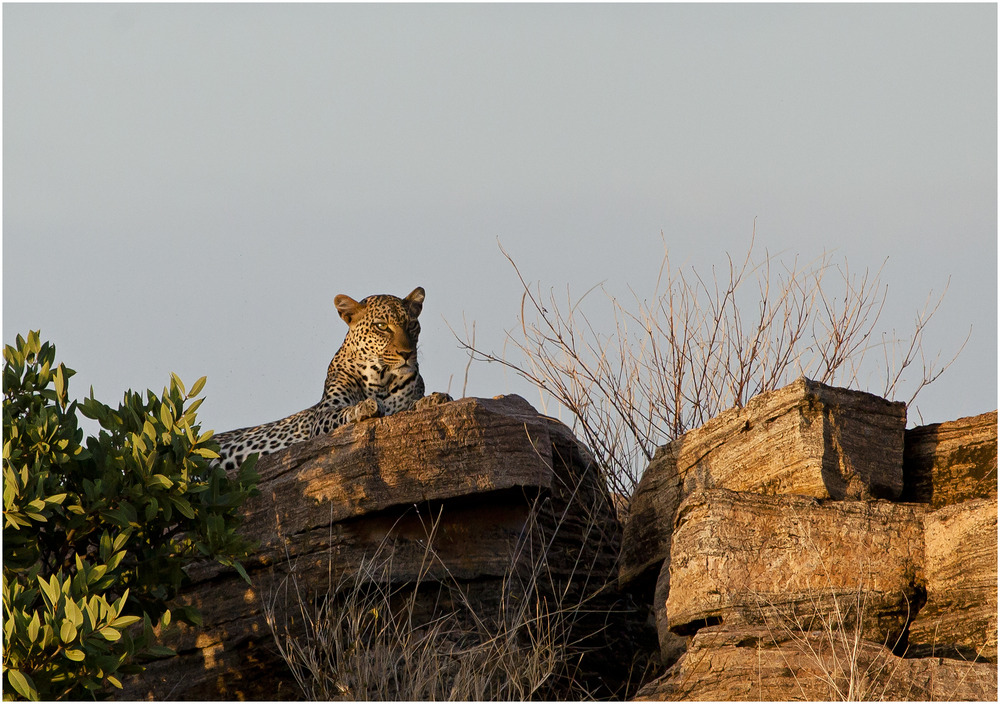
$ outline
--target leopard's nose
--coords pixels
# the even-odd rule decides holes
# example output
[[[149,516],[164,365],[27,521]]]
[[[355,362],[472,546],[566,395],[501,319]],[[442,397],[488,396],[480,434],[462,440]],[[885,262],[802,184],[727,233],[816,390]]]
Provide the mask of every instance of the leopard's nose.
[[[413,358],[415,354],[415,350],[401,350],[399,353],[404,362],[409,362]]]

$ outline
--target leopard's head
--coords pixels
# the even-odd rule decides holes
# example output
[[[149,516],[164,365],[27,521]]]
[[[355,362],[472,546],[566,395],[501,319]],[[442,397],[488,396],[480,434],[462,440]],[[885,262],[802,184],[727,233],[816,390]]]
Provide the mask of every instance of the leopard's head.
[[[386,369],[401,372],[417,369],[417,344],[420,328],[418,317],[421,311],[425,293],[423,287],[417,287],[403,299],[390,295],[371,295],[359,302],[346,295],[337,295],[334,300],[338,313],[350,327],[343,346],[356,360]]]

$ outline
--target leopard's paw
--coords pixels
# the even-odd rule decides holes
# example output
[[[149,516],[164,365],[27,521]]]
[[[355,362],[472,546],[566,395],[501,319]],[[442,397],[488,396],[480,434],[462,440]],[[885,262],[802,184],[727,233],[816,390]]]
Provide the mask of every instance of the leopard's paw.
[[[345,418],[347,422],[354,423],[367,419],[377,417],[383,415],[382,411],[377,400],[373,398],[368,398],[348,408],[345,413]]]
[[[449,394],[440,392],[432,392],[432,393],[417,400],[413,409],[420,410],[439,405],[453,401],[453,399]]]

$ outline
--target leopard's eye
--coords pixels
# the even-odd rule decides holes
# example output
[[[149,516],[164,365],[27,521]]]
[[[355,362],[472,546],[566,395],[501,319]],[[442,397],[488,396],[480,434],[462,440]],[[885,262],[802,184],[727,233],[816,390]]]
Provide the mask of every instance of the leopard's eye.
[[[381,321],[374,322],[374,327],[378,330],[383,332],[388,331],[389,327],[386,323]]]

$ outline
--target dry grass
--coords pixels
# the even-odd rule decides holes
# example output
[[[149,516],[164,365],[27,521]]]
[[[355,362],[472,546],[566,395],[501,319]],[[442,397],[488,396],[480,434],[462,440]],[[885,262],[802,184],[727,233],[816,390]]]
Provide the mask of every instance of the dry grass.
[[[458,580],[436,582],[426,576],[433,566],[448,571],[433,547],[440,516],[428,528],[422,565],[413,579],[399,584],[390,543],[384,542],[352,572],[331,581],[325,594],[315,600],[304,592],[293,569],[283,590],[271,597],[265,614],[279,652],[290,667],[307,700],[443,700],[528,699],[540,692],[555,673],[562,652],[554,640],[553,617],[541,600],[531,609],[510,607],[515,601],[507,593],[495,627],[482,620]],[[281,619],[284,604],[294,603],[298,614]]]
[[[768,637],[764,646],[779,654],[802,699],[815,699],[818,691],[821,698],[834,701],[964,700],[994,699],[997,683],[984,680],[985,669],[960,665],[954,680],[944,687],[938,687],[911,667],[912,661],[906,660],[906,629],[916,614],[922,600],[917,593],[899,593],[897,602],[905,605],[904,627],[895,632],[883,618],[887,595],[881,595],[876,606],[872,600],[879,592],[873,555],[859,554],[855,556],[857,581],[852,587],[832,575],[832,570],[811,532],[807,528],[802,536],[805,549],[812,554],[802,561],[813,563],[825,585],[806,593],[804,604],[774,604],[773,594],[765,594],[737,585],[732,587],[743,594],[742,620],[763,625]],[[883,632],[880,642],[870,640],[880,627]],[[844,575],[842,566],[837,572]]]
[[[856,588],[852,593],[830,588],[812,595],[812,609],[808,616],[787,620],[767,615],[762,619],[775,646],[786,643],[809,664],[810,675],[824,686],[829,699],[836,701],[882,701],[887,693],[898,691],[899,681],[896,670],[900,661],[891,654],[900,645],[901,633],[891,642],[888,634],[880,645],[866,640],[864,629],[867,619],[868,582],[860,578]],[[800,693],[807,691],[801,682],[796,681]]]
[[[835,593],[826,594],[826,601],[833,603],[833,609],[817,610],[808,618],[795,621],[779,620],[770,615],[764,619],[773,647],[780,652],[803,698],[819,684],[824,691],[824,698],[835,701],[965,700],[994,701],[996,696],[995,665],[956,660],[945,666],[952,670],[945,676],[929,676],[913,666],[921,661],[905,659],[905,648],[901,645],[902,634],[894,639],[888,634],[881,643],[865,640],[864,627],[868,620],[867,588],[861,580],[855,593],[839,596]],[[799,677],[810,677],[813,683],[801,682]],[[939,666],[937,660],[929,659],[930,666]],[[792,657],[784,657],[789,650]],[[800,664],[796,668],[793,659]]]
[[[595,453],[613,492],[628,497],[657,447],[762,392],[779,388],[802,375],[822,382],[867,390],[910,403],[953,362],[923,355],[922,336],[942,299],[930,299],[916,318],[912,335],[901,337],[879,325],[888,290],[880,281],[881,270],[853,273],[846,264],[834,265],[829,254],[804,264],[796,258],[788,262],[768,254],[755,255],[753,242],[741,259],[726,258],[726,266],[706,277],[694,270],[673,269],[666,246],[652,296],[643,299],[633,291],[629,301],[620,300],[600,286],[577,298],[547,295],[525,281],[512,258],[500,248],[513,267],[523,289],[519,328],[506,333],[514,354],[489,352],[476,348],[474,333],[458,339],[472,359],[505,365],[538,387],[544,400],[553,399],[570,413],[575,430]],[[584,310],[599,287],[615,323],[608,334],[594,329]]]
[[[288,664],[305,698],[312,700],[455,700],[462,701],[556,699],[590,699],[609,694],[591,690],[580,664],[602,643],[602,630],[616,615],[616,606],[605,598],[614,571],[595,564],[601,550],[602,532],[595,513],[587,511],[586,476],[575,483],[536,498],[521,535],[511,549],[511,566],[505,576],[490,583],[455,579],[434,546],[445,506],[427,523],[421,564],[416,572],[394,566],[391,534],[349,574],[330,575],[324,592],[312,595],[293,568],[281,588],[268,599],[264,613],[279,653]]]
[[[797,615],[789,612],[786,604],[775,604],[769,594],[747,593],[747,613],[725,628],[735,631],[703,631],[698,647],[684,656],[688,661],[675,672],[666,696],[679,699],[740,695],[736,698],[771,700],[844,701],[996,701],[996,665],[955,660],[907,659],[900,638],[887,635],[881,642],[869,641],[869,584],[860,578],[855,591],[833,587],[813,593],[812,609]],[[729,679],[727,685],[718,689],[717,678]]]

